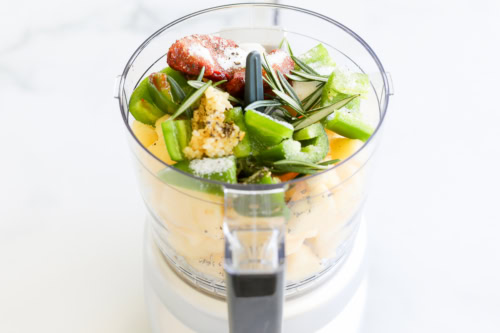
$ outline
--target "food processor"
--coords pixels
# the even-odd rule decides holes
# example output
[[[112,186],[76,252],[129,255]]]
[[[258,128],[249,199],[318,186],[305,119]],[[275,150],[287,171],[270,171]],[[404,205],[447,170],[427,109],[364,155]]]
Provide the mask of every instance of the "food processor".
[[[131,57],[118,81],[116,93],[125,125],[141,193],[148,211],[144,230],[144,273],[146,302],[153,332],[187,333],[232,332],[354,332],[359,328],[366,296],[365,256],[367,227],[362,210],[367,192],[374,152],[378,144],[391,90],[389,77],[376,55],[362,39],[348,28],[326,16],[304,9],[285,5],[264,3],[244,3],[210,8],[187,15],[163,27],[146,40]],[[330,145],[336,145],[336,156],[330,156],[341,161],[325,171],[277,184],[229,184],[197,177],[174,168],[146,149],[133,134],[128,104],[131,93],[143,78],[166,67],[166,53],[170,45],[182,37],[199,33],[216,35],[243,43],[260,43],[269,51],[278,47],[285,37],[297,55],[322,42],[338,66],[369,74],[372,89],[362,101],[362,110],[376,127],[375,131],[368,141],[349,140],[334,134],[329,134]]]

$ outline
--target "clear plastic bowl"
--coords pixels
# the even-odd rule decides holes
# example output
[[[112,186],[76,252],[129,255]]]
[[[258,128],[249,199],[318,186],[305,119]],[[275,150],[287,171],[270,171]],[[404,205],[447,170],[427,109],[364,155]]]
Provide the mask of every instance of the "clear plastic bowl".
[[[163,143],[162,137],[151,147],[142,146],[132,130],[133,117],[129,115],[128,102],[133,90],[142,79],[151,73],[166,67],[166,51],[178,39],[191,34],[216,34],[242,42],[257,42],[271,49],[276,47],[285,35],[296,54],[300,54],[320,43],[326,46],[332,57],[339,65],[369,74],[373,88],[361,104],[361,110],[377,128],[368,142],[346,139],[329,132],[332,158],[339,158],[343,161],[325,172],[275,185],[246,186],[237,184],[237,189],[251,195],[256,195],[273,187],[284,189],[290,217],[285,226],[286,270],[286,294],[294,294],[316,284],[325,273],[334,271],[348,254],[359,226],[366,194],[373,153],[380,139],[381,127],[387,109],[390,92],[389,81],[382,65],[373,51],[360,37],[343,25],[323,15],[300,8],[274,4],[236,4],[207,9],[185,16],[163,27],[146,40],[131,57],[122,74],[118,94],[120,108],[127,131],[128,141],[132,150],[141,192],[149,212],[148,218],[152,221],[154,238],[169,263],[186,281],[216,296],[225,296],[224,251],[224,198],[221,194],[224,184],[185,174],[172,167],[150,151],[158,151]],[[162,172],[175,172],[180,180],[193,183],[191,188],[164,182],[161,176]]]

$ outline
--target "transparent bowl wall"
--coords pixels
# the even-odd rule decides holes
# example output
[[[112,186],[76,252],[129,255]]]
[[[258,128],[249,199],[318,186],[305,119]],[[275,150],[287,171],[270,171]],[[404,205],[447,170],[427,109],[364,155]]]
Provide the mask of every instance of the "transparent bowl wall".
[[[154,238],[169,264],[187,281],[212,294],[221,296],[225,295],[225,287],[223,263],[224,257],[224,237],[222,229],[224,214],[224,197],[216,192],[219,185],[198,178],[197,185],[189,188],[162,181],[161,172],[173,172],[190,182],[193,178],[175,170],[150,153],[135,137],[132,130],[133,117],[129,116],[128,101],[134,88],[148,74],[166,67],[166,53],[171,44],[181,37],[193,34],[211,33],[234,39],[238,42],[258,42],[270,49],[276,48],[285,34],[295,54],[301,54],[320,42],[327,47],[337,64],[369,74],[373,89],[361,103],[362,111],[377,128],[374,135],[365,143],[355,140],[345,139],[330,133],[330,144],[335,158],[341,158],[342,162],[322,173],[280,184],[286,191],[286,201],[291,213],[286,228],[286,293],[291,294],[304,290],[318,282],[328,271],[333,273],[348,254],[360,222],[363,203],[367,192],[367,184],[372,156],[380,137],[381,127],[388,101],[388,88],[386,75],[378,59],[368,46],[352,32],[338,23],[321,15],[298,8],[279,5],[244,4],[220,7],[197,12],[175,21],[161,29],[145,41],[134,54],[125,68],[120,82],[119,99],[122,113],[127,127],[128,140],[132,150],[141,192],[149,212],[148,218],[152,221]],[[200,187],[208,188],[210,193],[199,191]]]

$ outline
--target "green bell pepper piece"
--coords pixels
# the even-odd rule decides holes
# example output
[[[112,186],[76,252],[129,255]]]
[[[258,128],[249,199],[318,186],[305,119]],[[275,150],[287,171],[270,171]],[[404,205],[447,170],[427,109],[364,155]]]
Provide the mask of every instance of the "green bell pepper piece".
[[[245,122],[250,135],[251,140],[255,141],[257,145],[267,147],[275,145],[286,139],[292,137],[293,133],[293,126],[283,121],[280,121],[260,112],[252,110],[246,110],[245,117]]]
[[[164,138],[169,155],[172,160],[177,161],[181,161],[185,160],[185,156],[183,152],[184,148],[189,145],[190,140],[192,131],[191,126],[191,120],[167,120],[161,123]]]
[[[336,66],[335,62],[333,60],[330,56],[327,49],[322,44],[318,44],[318,45],[309,50],[305,53],[297,57],[303,62],[308,65],[315,70],[320,74],[325,75],[329,75],[333,71]]]
[[[136,120],[141,122],[145,124],[154,125],[157,119],[163,116],[165,113],[154,104],[148,90],[147,81],[143,81],[133,92],[129,104],[129,110]]]
[[[145,77],[139,84],[132,94],[129,103],[129,110],[136,120],[149,125],[154,125],[157,119],[165,115],[166,111],[157,105],[150,93],[149,82],[149,77]],[[176,71],[169,67],[167,67],[159,72],[173,77],[187,95],[191,91],[187,81],[181,73]]]
[[[239,142],[237,146],[233,148],[233,153],[237,158],[248,157],[252,152],[252,148],[248,131],[246,124],[245,125],[244,115],[241,107],[237,107],[230,109],[225,112],[225,122],[233,122],[239,127],[240,131],[245,132],[245,135],[242,141]]]
[[[353,139],[358,139],[365,141],[370,137],[373,132],[373,128],[364,122],[360,118],[356,113],[358,113],[360,106],[360,99],[356,98],[350,102],[343,108],[335,112],[322,121],[323,125],[328,129],[333,131],[345,137]],[[324,106],[330,105],[348,97],[349,95],[338,91],[337,88],[338,84],[334,80],[339,77],[338,73],[334,72],[330,76],[323,90],[322,94],[321,105]],[[351,88],[351,91],[356,91],[361,92],[365,91],[364,84],[363,82],[357,89]],[[350,75],[358,74],[360,73],[353,73]],[[354,88],[357,83],[353,83]]]
[[[234,156],[218,158],[213,159],[207,158],[189,161],[185,160],[177,163],[172,166],[189,174],[195,175],[199,177],[229,183],[237,183],[236,168],[236,162]],[[178,172],[169,168],[165,168],[159,172],[158,177],[164,182],[168,184],[202,192],[219,195],[223,195],[223,187],[220,185],[213,184],[195,179],[187,175]],[[210,167],[214,168],[215,165],[216,172],[210,172]],[[199,172],[204,170],[202,169],[206,169],[206,172]],[[202,167],[204,163],[206,167]]]
[[[176,111],[179,105],[175,101],[172,93],[170,84],[167,80],[167,74],[159,72],[153,73],[149,76],[148,85],[149,93],[157,107],[163,111],[167,113],[172,114]]]
[[[293,139],[296,140],[301,141],[311,139],[319,136],[324,132],[323,127],[321,123],[315,123],[313,124],[308,126],[298,131],[293,134]]]
[[[236,161],[233,155],[228,157],[195,159],[190,161],[183,161],[176,164],[173,166],[181,170],[199,177],[233,184],[237,182]]]
[[[324,123],[326,128],[345,137],[352,139],[357,139],[365,141],[371,136],[374,130],[371,126],[360,119],[358,115],[350,113],[345,110],[336,110],[333,114],[326,118]]]
[[[334,104],[350,96],[349,94],[342,93],[335,89],[334,81],[336,74],[334,71],[329,77],[329,78],[323,89],[321,99],[321,105],[322,107]],[[360,98],[356,98],[349,103],[343,108],[353,111],[359,111],[360,103]]]
[[[292,139],[287,139],[278,144],[260,152],[258,155],[258,159],[266,161],[275,161],[285,159],[291,159],[299,154],[301,149],[301,143]]]
[[[328,137],[324,129],[321,128],[322,132],[321,135],[311,139],[300,142],[290,139],[285,140],[279,144],[269,148],[260,152],[258,156],[261,160],[266,161],[291,160],[302,161],[313,163],[321,161],[327,154],[329,150],[329,144]]]

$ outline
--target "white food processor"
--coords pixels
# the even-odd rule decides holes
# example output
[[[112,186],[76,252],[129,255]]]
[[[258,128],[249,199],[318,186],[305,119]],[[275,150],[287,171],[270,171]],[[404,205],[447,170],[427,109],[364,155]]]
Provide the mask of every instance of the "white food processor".
[[[244,3],[210,8],[193,13],[174,21],[157,31],[142,44],[131,57],[119,79],[116,93],[125,125],[141,193],[148,211],[144,232],[144,274],[146,303],[153,332],[242,333],[357,332],[361,324],[367,294],[365,267],[367,224],[363,217],[363,205],[366,198],[374,153],[379,141],[391,91],[387,74],[377,56],[361,38],[348,28],[328,17],[305,9],[285,5],[265,3]],[[360,109],[365,119],[373,124],[375,131],[366,142],[344,138],[332,132],[328,134],[333,158],[342,160],[325,171],[275,184],[229,184],[190,175],[171,166],[159,151],[164,144],[162,134],[153,145],[145,146],[135,135],[128,105],[132,92],[145,77],[166,67],[167,50],[177,39],[194,34],[210,34],[230,39],[244,45],[261,44],[268,52],[278,47],[285,38],[295,54],[302,54],[321,42],[339,67],[369,75],[372,89],[361,101]],[[297,91],[311,90],[308,82],[294,85]]]

